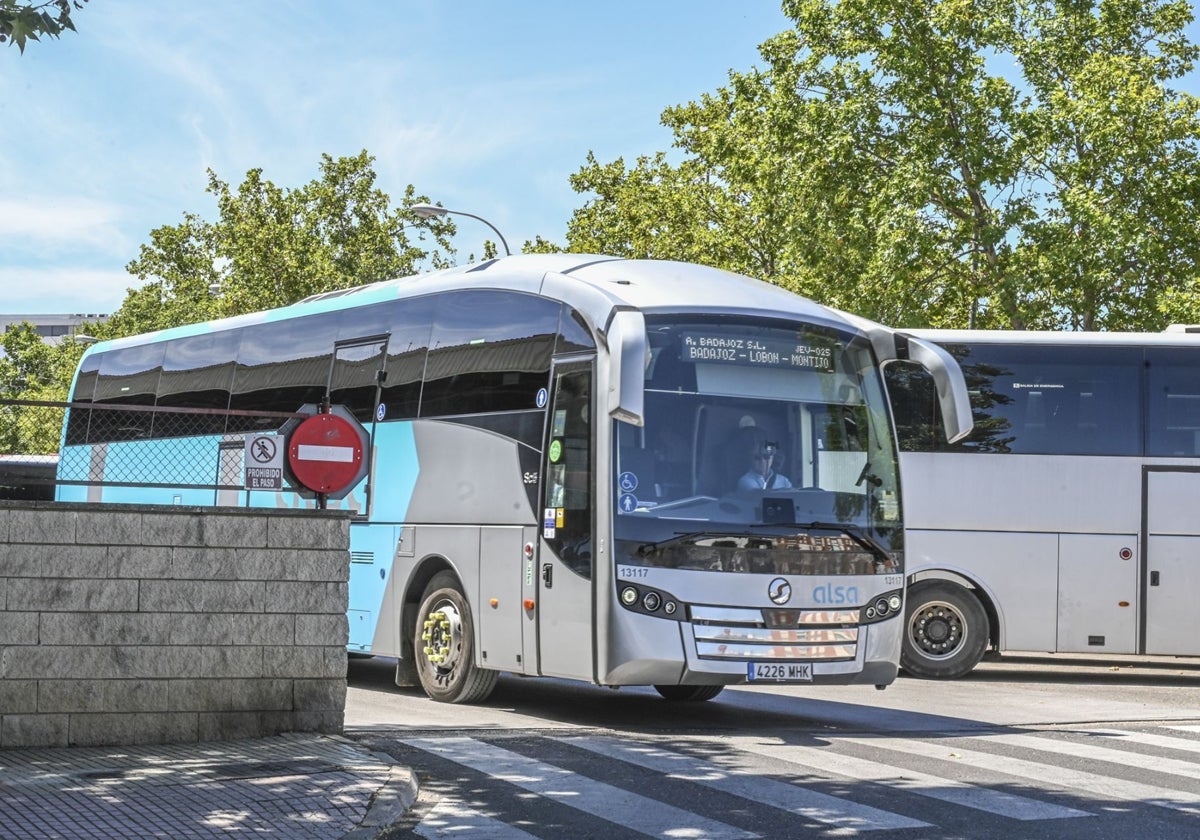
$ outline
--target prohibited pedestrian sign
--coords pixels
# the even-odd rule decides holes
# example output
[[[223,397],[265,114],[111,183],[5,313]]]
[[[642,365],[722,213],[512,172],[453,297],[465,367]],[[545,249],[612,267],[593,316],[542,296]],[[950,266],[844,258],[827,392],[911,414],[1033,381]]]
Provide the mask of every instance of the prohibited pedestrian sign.
[[[244,464],[245,481],[244,486],[250,490],[281,490],[284,452],[282,441],[276,435],[253,435],[246,438]]]

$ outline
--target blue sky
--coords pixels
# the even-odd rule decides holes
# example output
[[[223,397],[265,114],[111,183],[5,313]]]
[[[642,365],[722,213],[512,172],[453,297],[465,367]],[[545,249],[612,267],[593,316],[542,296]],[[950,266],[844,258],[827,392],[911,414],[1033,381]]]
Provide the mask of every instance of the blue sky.
[[[567,183],[591,149],[604,161],[667,149],[672,136],[658,121],[663,108],[695,99],[760,61],[756,46],[788,25],[777,3],[766,0],[606,0],[592,3],[465,0],[367,0],[350,4],[323,0],[92,1],[74,15],[78,31],[18,50],[0,46],[0,314],[111,313],[137,281],[123,269],[155,226],[179,222],[186,210],[214,220],[213,200],[204,191],[207,167],[234,186],[255,166],[280,187],[296,187],[317,177],[320,154],[351,155],[365,149],[375,156],[380,186],[397,201],[408,183],[445,206],[481,215],[497,226],[514,249],[538,234],[561,243],[571,211],[583,202]],[[494,235],[479,222],[459,217],[456,245],[463,260]]]
[[[0,314],[111,313],[137,281],[123,269],[155,226],[178,223],[186,211],[215,219],[215,206],[204,190],[208,167],[234,186],[255,166],[280,187],[296,187],[317,177],[319,156],[372,152],[381,187],[397,200],[408,183],[445,206],[482,215],[498,227],[514,249],[537,234],[562,243],[570,213],[584,201],[567,182],[592,150],[602,162],[666,150],[672,136],[658,121],[664,107],[687,102],[728,82],[728,73],[762,63],[756,46],[789,24],[774,0],[606,0],[599,2],[532,0],[201,0],[92,0],[74,16],[79,31],[18,50],[0,46]],[[480,252],[491,231],[472,219],[458,218],[459,257]],[[1200,92],[1194,77],[1184,89]]]

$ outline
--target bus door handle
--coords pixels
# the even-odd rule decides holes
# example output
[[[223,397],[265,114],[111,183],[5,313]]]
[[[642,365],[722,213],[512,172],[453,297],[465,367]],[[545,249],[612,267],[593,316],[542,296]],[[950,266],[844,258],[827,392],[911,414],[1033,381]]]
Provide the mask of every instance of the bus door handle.
[[[1159,586],[1160,584],[1159,571],[1150,571],[1150,586]]]
[[[553,572],[552,564],[548,563],[544,563],[542,569],[542,580],[545,588],[552,588]]]

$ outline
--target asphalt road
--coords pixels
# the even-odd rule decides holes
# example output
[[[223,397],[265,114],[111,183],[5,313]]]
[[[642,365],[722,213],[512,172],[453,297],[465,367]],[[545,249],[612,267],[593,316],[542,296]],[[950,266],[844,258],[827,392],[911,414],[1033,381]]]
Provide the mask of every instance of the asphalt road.
[[[667,703],[651,689],[609,689],[557,680],[502,677],[492,698],[476,707],[432,703],[418,690],[393,687],[391,661],[366,659],[351,660],[346,734],[413,767],[421,782],[420,799],[393,837],[519,838],[536,837],[743,837],[1054,838],[1200,838],[1200,659],[1005,656],[954,682],[901,679],[883,692],[870,687],[731,687],[709,703]]]

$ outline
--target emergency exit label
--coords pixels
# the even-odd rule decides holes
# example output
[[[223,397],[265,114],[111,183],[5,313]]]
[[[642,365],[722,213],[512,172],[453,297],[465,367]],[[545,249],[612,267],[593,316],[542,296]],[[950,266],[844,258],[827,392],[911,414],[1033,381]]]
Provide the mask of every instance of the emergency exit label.
[[[245,488],[249,490],[282,490],[282,483],[284,448],[280,438],[273,435],[252,435],[245,440]]]

